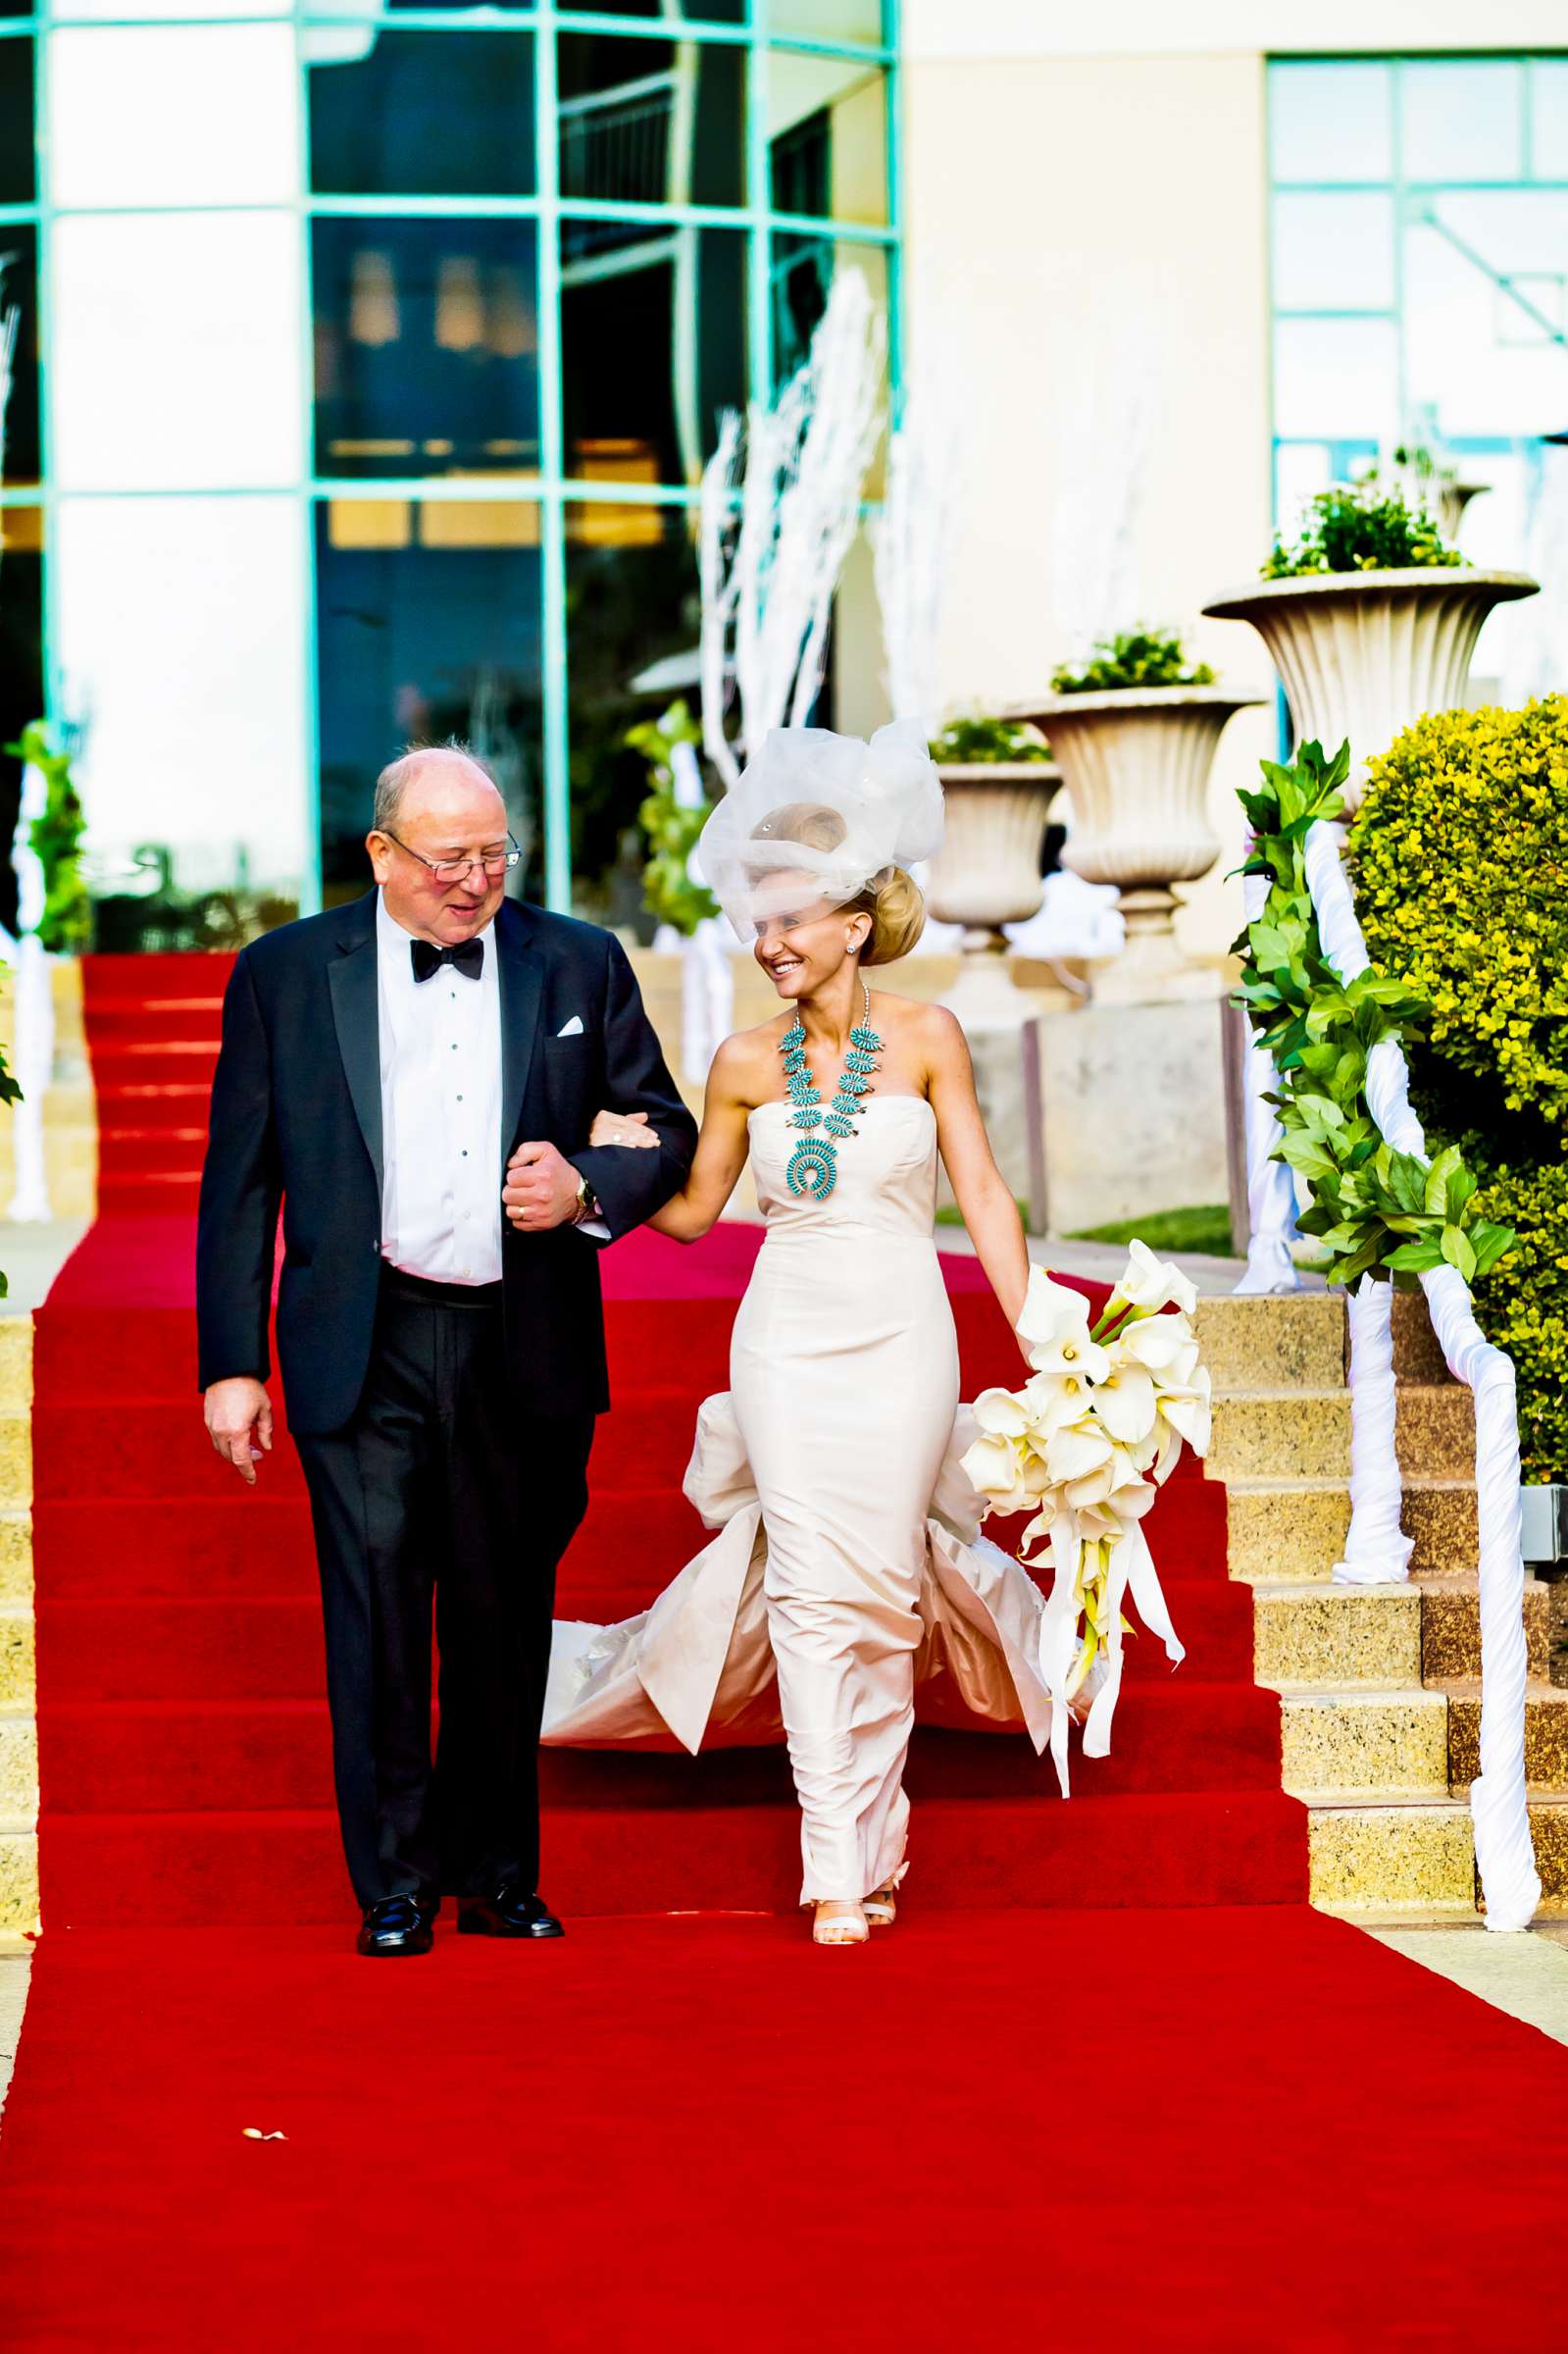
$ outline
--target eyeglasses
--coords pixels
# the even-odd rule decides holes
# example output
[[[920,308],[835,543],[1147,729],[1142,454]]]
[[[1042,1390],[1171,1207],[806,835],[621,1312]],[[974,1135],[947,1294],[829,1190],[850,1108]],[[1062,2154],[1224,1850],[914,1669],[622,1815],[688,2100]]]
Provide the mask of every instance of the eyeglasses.
[[[437,883],[446,884],[466,879],[477,867],[481,868],[486,877],[493,879],[513,869],[521,860],[522,850],[509,832],[506,851],[444,861],[432,861],[415,850],[389,830],[382,829],[388,839],[429,870]]]

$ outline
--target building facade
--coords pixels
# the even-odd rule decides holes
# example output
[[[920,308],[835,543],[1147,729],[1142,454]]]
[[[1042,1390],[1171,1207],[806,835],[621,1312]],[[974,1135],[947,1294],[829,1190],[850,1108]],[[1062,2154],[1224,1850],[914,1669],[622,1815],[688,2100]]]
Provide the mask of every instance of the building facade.
[[[896,308],[895,23],[879,0],[703,0],[700,22],[655,0],[597,8],[422,8],[344,0],[292,9],[216,0],[62,0],[52,15],[0,20],[0,306],[15,314],[0,558],[7,735],[44,709],[76,746],[106,943],[205,935],[324,903],[358,886],[370,789],[379,767],[408,740],[461,734],[481,743],[504,780],[530,894],[616,920],[636,912],[641,768],[621,740],[695,643],[694,498],[722,410],[765,394],[802,356],[835,271],[853,266]]]

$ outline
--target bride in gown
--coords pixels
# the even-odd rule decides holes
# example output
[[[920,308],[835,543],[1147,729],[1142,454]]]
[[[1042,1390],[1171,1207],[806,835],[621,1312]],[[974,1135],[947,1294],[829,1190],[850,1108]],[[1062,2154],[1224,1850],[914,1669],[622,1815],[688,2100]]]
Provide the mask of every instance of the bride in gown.
[[[685,1490],[717,1536],[644,1613],[611,1628],[557,1626],[543,1740],[589,1747],[675,1738],[687,1747],[785,1736],[801,1816],[803,1882],[818,1943],[857,1943],[893,1919],[910,1828],[902,1780],[918,1686],[936,1718],[1018,1724],[1043,1749],[1052,1706],[1039,1669],[1041,1595],[1022,1566],[979,1534],[979,1501],[957,1463],[974,1431],[960,1405],[956,1335],[934,1238],[938,1152],[983,1267],[1011,1325],[1023,1310],[1029,1270],[1025,1234],[984,1130],[962,1029],[945,1009],[871,990],[864,974],[915,946],[925,906],[907,867],[939,846],[941,790],[919,730],[900,723],[865,743],[818,730],[777,730],[706,825],[695,861],[784,1003],[776,1019],[725,1041],[714,1060],[689,1182],[650,1223],[683,1243],[710,1231],[750,1157],[767,1233],[733,1329],[730,1392],[702,1406]],[[605,1112],[593,1140],[637,1145],[636,1124]]]

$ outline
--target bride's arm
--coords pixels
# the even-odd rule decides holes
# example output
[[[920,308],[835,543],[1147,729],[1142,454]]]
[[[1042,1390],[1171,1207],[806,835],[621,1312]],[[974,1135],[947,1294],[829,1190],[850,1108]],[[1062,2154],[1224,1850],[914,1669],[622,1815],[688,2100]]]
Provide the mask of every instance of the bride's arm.
[[[978,1102],[968,1046],[958,1020],[942,1007],[927,1009],[928,1092],[936,1118],[939,1147],[955,1200],[986,1275],[1010,1325],[1015,1326],[1024,1306],[1029,1277],[1028,1250],[1017,1203],[995,1161]]]
[[[706,1234],[721,1215],[740,1176],[748,1151],[747,1114],[751,1105],[744,1089],[748,1058],[738,1041],[731,1038],[721,1046],[710,1068],[698,1143],[687,1181],[646,1223],[656,1230],[683,1242],[694,1242]],[[593,1141],[634,1149],[653,1141],[649,1133],[636,1134],[637,1117],[601,1112],[594,1123]]]

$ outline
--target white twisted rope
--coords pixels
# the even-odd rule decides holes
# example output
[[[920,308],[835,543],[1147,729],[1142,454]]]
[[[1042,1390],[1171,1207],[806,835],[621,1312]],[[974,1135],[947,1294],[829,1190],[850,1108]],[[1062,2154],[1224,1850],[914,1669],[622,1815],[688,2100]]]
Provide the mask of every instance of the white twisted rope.
[[[1301,1280],[1290,1250],[1295,1234],[1293,1178],[1290,1167],[1272,1157],[1281,1138],[1280,1118],[1267,1098],[1278,1086],[1278,1076],[1271,1051],[1253,1035],[1249,1040],[1243,1065],[1244,1116],[1249,1234],[1245,1273],[1234,1288],[1239,1296],[1289,1293],[1299,1288]],[[1248,926],[1262,916],[1269,893],[1269,877],[1249,874],[1243,878],[1245,914]]]
[[[1524,1629],[1519,1460],[1514,1367],[1506,1355],[1487,1342],[1475,1318],[1469,1289],[1454,1268],[1445,1265],[1420,1277],[1436,1334],[1452,1376],[1472,1390],[1475,1405],[1482,1677],[1480,1770],[1470,1789],[1476,1855],[1489,1929],[1507,1932],[1527,1927],[1541,1900],[1531,1839],[1525,1774],[1525,1724],[1528,1662]],[[1322,821],[1312,828],[1306,844],[1306,872],[1326,959],[1348,982],[1370,965],[1342,864],[1343,825]],[[1368,1056],[1368,1106],[1382,1135],[1395,1150],[1426,1156],[1424,1131],[1408,1100],[1407,1067],[1398,1045],[1386,1039]],[[1351,1302],[1352,1463],[1357,1462],[1357,1413],[1382,1412],[1370,1393],[1358,1409],[1356,1301]],[[1398,1495],[1398,1467],[1391,1448],[1393,1380],[1391,1349],[1386,1371],[1378,1368],[1377,1385],[1389,1394],[1386,1475]],[[1352,1532],[1346,1548],[1347,1561],[1356,1543],[1352,1482]]]

